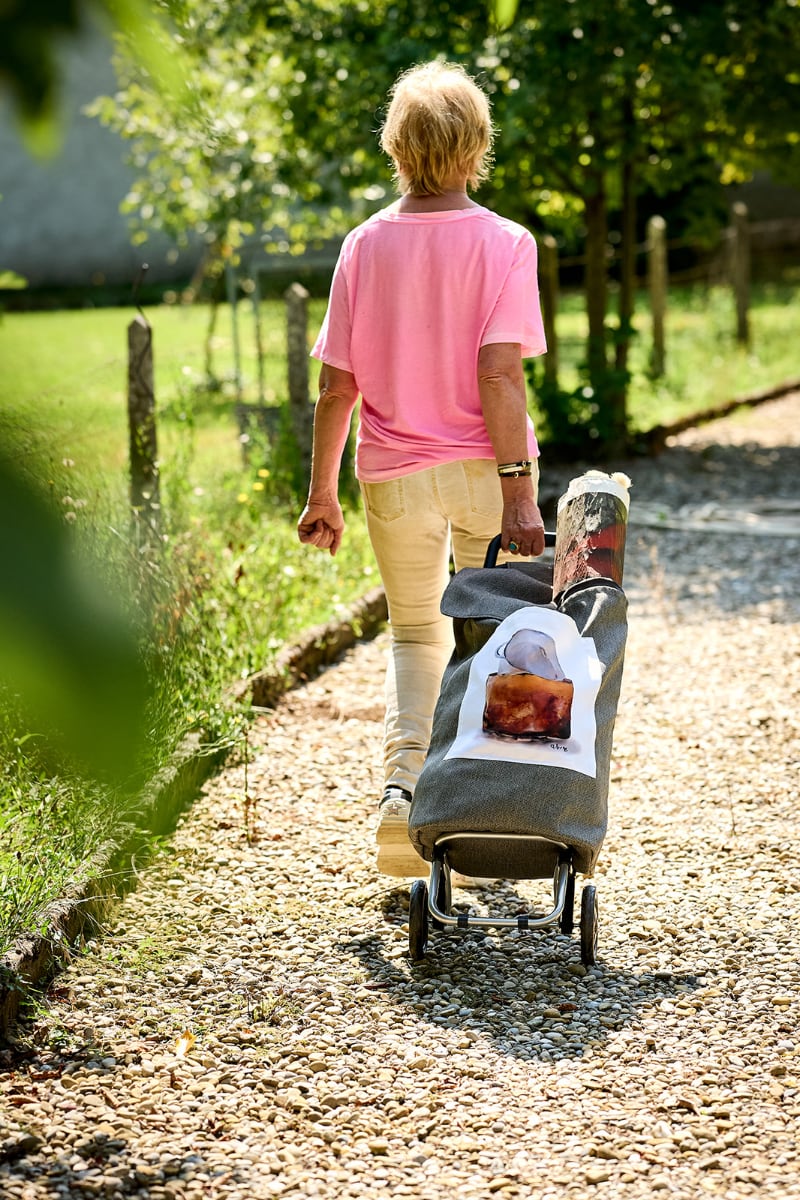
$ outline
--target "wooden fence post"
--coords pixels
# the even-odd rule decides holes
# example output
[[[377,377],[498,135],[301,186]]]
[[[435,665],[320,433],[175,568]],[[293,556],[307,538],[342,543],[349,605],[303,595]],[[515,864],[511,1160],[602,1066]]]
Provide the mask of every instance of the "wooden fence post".
[[[234,361],[234,382],[237,401],[242,401],[242,381],[238,318],[238,283],[234,269],[231,263],[227,262],[225,268],[226,287],[227,297],[231,312],[232,330],[232,341]]]
[[[260,277],[257,267],[253,274],[253,287],[252,298],[254,322],[254,332],[256,348],[258,385],[258,398],[261,405],[265,405],[264,350],[261,314],[261,300]]]
[[[287,311],[287,337],[288,383],[291,427],[298,449],[302,466],[306,476],[310,474],[313,425],[313,408],[309,396],[308,298],[310,294],[300,283],[292,283],[284,294]]]
[[[647,223],[647,244],[648,248],[647,267],[652,326],[651,372],[654,377],[663,376],[665,368],[665,318],[667,295],[667,277],[666,222],[661,216],[653,216]]]
[[[750,342],[749,313],[751,257],[750,252],[750,238],[747,206],[741,202],[733,204],[733,234],[732,279],[736,310],[736,337],[739,344],[748,346]]]
[[[141,527],[157,534],[160,528],[159,472],[158,468],[152,342],[152,330],[144,316],[140,312],[128,325],[128,399],[131,508],[144,519]]]
[[[558,383],[558,347],[556,323],[559,283],[557,241],[552,235],[545,235],[540,241],[540,276],[544,330],[548,349],[544,359],[544,380],[555,387]]]

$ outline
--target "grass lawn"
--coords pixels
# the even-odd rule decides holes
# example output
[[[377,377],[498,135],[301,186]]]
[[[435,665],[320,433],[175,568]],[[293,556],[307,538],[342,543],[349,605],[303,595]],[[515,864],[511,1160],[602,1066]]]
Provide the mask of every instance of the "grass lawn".
[[[74,463],[79,476],[95,480],[99,471],[113,488],[113,476],[127,471],[127,327],[135,314],[131,309],[112,308],[7,314],[0,318],[0,411],[23,432],[39,431],[43,444]],[[217,393],[206,390],[203,350],[209,312],[205,306],[163,305],[146,313],[152,326],[156,398],[159,409],[159,449],[165,473],[176,455],[185,468],[187,456],[186,442],[191,440],[192,482],[202,486],[241,466],[241,451],[234,416],[234,364],[232,323],[228,306],[221,307],[212,343],[214,369],[222,385]],[[263,328],[265,401],[276,404],[286,394],[285,321],[281,303],[264,304]],[[257,375],[251,314],[243,304],[238,313],[245,401],[257,401],[255,381]],[[325,302],[311,302],[310,323],[313,331],[321,324]]]

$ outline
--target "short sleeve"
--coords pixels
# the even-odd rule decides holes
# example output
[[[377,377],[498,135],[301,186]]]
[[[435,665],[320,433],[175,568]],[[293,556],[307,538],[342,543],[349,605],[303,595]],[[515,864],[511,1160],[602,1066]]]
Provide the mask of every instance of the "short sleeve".
[[[346,273],[347,251],[346,241],[339,256],[332,281],[327,310],[319,334],[311,351],[311,356],[332,366],[347,371],[352,371],[350,346],[351,342],[351,323],[349,299]]]
[[[547,350],[540,305],[537,270],[537,249],[535,240],[526,230],[518,240],[510,269],[505,279],[493,310],[481,336],[480,346],[501,343],[520,343],[523,357],[539,356]]]

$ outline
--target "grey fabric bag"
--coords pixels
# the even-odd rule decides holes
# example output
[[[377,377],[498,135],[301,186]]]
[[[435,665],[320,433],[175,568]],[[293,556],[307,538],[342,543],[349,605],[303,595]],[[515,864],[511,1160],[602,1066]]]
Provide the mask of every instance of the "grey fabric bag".
[[[548,839],[540,843],[501,838],[457,838],[447,852],[451,867],[466,874],[510,878],[544,878],[552,872],[559,850],[550,843],[560,843],[571,848],[576,871],[591,875],[606,832],[608,787],[614,722],[619,695],[626,638],[627,601],[621,587],[607,580],[582,581],[553,604],[551,568],[541,563],[520,563],[497,567],[461,570],[453,577],[443,597],[442,611],[453,619],[456,648],[445,672],[435,715],[429,752],[414,795],[409,822],[410,839],[430,862],[435,841],[444,834],[503,834]],[[603,670],[594,704],[596,777],[561,766],[460,757],[446,758],[458,733],[459,718],[473,658],[507,617],[524,607],[539,606],[564,613],[573,621],[580,636],[592,639]]]

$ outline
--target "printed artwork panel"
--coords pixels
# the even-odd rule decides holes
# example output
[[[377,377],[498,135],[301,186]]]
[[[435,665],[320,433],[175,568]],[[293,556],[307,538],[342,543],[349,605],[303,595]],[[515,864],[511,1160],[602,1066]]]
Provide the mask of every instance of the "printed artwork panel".
[[[595,744],[596,732],[595,705],[603,670],[593,639],[581,637],[571,617],[553,610],[532,606],[518,610],[504,621],[472,660],[466,691],[460,709],[457,736],[445,758],[493,759],[566,768],[596,778]]]

